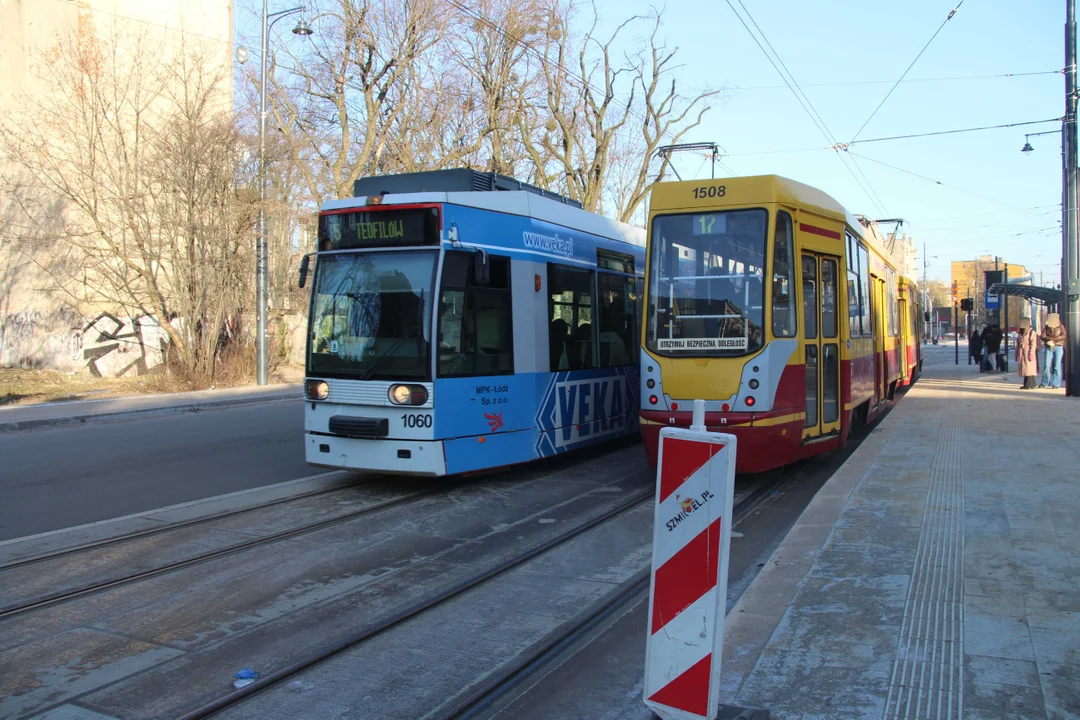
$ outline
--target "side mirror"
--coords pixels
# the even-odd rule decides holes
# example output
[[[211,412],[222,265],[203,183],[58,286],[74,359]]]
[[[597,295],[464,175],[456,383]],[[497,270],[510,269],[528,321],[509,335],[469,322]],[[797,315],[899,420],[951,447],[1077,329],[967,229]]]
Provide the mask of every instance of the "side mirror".
[[[299,271],[299,278],[298,287],[303,288],[305,287],[310,265],[310,254],[305,254],[301,260]]]
[[[479,286],[485,287],[490,284],[490,267],[487,255],[483,249],[478,248],[475,252],[474,257],[474,276],[476,281]]]
[[[923,313],[924,321],[929,322],[930,320],[930,313],[927,311]]]

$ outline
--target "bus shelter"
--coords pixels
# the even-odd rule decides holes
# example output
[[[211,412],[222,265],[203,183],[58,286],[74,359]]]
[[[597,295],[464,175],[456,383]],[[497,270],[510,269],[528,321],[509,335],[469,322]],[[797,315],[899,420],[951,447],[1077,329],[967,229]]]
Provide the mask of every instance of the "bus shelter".
[[[1029,285],[1023,285],[1000,283],[993,283],[987,290],[987,295],[1002,295],[1018,297],[1041,306],[1047,307],[1049,312],[1059,312],[1058,307],[1064,300],[1064,293],[1059,289]]]

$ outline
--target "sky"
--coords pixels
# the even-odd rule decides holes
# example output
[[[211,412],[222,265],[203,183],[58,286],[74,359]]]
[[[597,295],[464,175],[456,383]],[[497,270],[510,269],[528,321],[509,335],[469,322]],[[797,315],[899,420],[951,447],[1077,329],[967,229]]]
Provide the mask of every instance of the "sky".
[[[805,94],[832,137],[839,142],[1053,119],[1047,124],[929,137],[852,144],[857,169],[842,159],[803,108],[726,0],[707,3],[672,0],[662,9],[668,46],[679,46],[677,81],[689,88],[726,88],[730,90],[685,141],[718,142],[724,154],[717,176],[779,174],[823,189],[852,212],[875,218],[899,218],[921,253],[925,241],[928,278],[950,280],[950,261],[990,254],[1030,268],[1047,283],[1059,281],[1061,248],[1060,216],[1061,180],[1060,118],[1064,112],[1064,2],[1017,3],[1000,0],[964,0],[881,108],[874,110],[957,5],[941,0],[910,0],[901,4],[860,0],[731,0],[751,29],[756,25]],[[602,19],[649,11],[651,4],[641,0],[597,0]],[[676,167],[683,179],[709,177],[710,167],[705,157],[682,155]],[[1021,153],[1026,133],[1053,132],[1029,139],[1035,152]]]
[[[862,0],[717,0],[669,0],[662,8],[666,45],[678,49],[675,79],[684,90],[725,88],[702,124],[683,139],[687,142],[717,142],[723,149],[717,176],[779,174],[823,189],[854,214],[904,220],[901,230],[913,238],[920,253],[925,242],[928,278],[949,281],[951,261],[992,254],[1030,269],[1044,285],[1059,282],[1061,247],[1061,191],[1060,118],[1064,112],[1064,1],[1023,3],[1004,0],[962,0],[953,18],[940,27],[956,4],[942,0],[910,0],[901,4]],[[648,0],[596,0],[602,33],[632,14],[647,14],[658,5]],[[783,61],[825,126],[829,138],[818,128],[738,17]],[[711,166],[704,156],[679,155],[675,166],[682,179],[708,178]],[[965,133],[872,142],[878,138],[1047,120],[1054,122]],[[236,0],[237,42],[244,40],[257,0]],[[644,23],[626,37],[626,49],[641,48]],[[878,105],[926,45],[925,51],[876,113]],[[1035,152],[1021,153],[1026,133],[1051,132],[1029,139]],[[844,159],[829,146],[853,140]],[[271,3],[271,12],[293,4]]]

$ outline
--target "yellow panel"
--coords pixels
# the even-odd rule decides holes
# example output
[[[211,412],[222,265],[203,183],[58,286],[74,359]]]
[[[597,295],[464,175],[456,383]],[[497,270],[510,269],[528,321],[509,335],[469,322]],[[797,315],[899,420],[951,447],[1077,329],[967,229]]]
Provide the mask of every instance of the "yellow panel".
[[[707,363],[701,363],[706,358],[667,358],[653,356],[650,352],[649,357],[658,364],[661,374],[664,393],[673,398],[699,398],[707,400],[727,400],[738,392],[744,365],[748,360],[758,354],[733,358],[710,358]]]
[[[714,180],[664,182],[654,185],[651,193],[650,210],[652,214],[683,210],[711,209],[725,207],[740,207],[773,203],[782,203],[805,208],[824,216],[843,222],[848,216],[843,207],[827,194],[813,187],[775,175],[767,175]]]

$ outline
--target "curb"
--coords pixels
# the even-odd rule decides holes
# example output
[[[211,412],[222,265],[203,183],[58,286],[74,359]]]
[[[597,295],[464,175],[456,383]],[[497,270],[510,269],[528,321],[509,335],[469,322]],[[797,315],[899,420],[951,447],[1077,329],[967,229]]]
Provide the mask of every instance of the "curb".
[[[36,429],[69,425],[85,424],[90,421],[101,421],[120,420],[143,416],[163,415],[188,412],[196,412],[206,409],[212,409],[230,406],[258,404],[294,399],[300,401],[303,396],[296,388],[290,390],[257,396],[239,397],[200,401],[183,405],[156,407],[85,414],[66,417],[44,418],[18,421],[0,422],[0,434]]]

